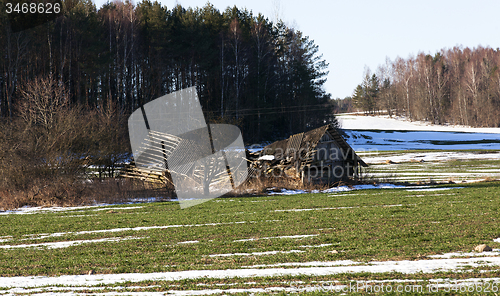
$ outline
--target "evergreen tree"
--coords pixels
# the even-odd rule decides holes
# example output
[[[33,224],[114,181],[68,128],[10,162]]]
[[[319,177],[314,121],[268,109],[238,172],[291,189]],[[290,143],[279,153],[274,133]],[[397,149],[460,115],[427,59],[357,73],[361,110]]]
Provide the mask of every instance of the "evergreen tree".
[[[317,45],[301,32],[288,27],[283,22],[273,23],[261,14],[256,16],[250,11],[233,6],[221,12],[209,3],[201,8],[187,8],[180,5],[168,8],[156,1],[144,0],[134,6],[129,0],[109,2],[97,9],[91,0],[62,0],[66,9],[56,20],[16,33],[11,31],[5,13],[1,13],[0,49],[4,58],[0,60],[0,116],[15,117],[15,106],[20,99],[17,89],[20,82],[32,80],[39,76],[50,76],[66,87],[71,108],[80,105],[90,110],[108,110],[110,106],[126,115],[147,102],[168,93],[192,86],[197,86],[201,104],[209,122],[229,122],[239,124],[248,142],[270,140],[310,129],[329,122],[334,105],[330,104],[330,95],[323,90],[328,65],[322,58]]]

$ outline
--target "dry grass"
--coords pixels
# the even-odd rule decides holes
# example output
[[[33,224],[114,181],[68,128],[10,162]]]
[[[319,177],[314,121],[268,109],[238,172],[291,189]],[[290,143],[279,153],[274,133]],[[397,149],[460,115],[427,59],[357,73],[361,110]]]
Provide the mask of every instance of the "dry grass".
[[[103,180],[95,179],[82,181],[82,180],[73,181],[61,179],[55,182],[49,183],[37,182],[30,187],[24,190],[5,190],[0,191],[0,210],[7,210],[19,208],[26,206],[66,206],[89,205],[106,203],[111,204],[120,203],[149,198],[155,198],[158,200],[169,200],[174,197],[174,193],[166,188],[151,183],[138,180],[119,178],[108,178]]]
[[[487,182],[491,182],[499,180],[498,179],[494,177],[492,177],[486,176],[488,177],[484,177],[483,180],[483,181]]]
[[[68,91],[51,77],[42,77],[23,83],[19,90],[22,99],[16,107],[16,116],[0,122],[0,208],[8,209],[26,206],[40,206],[57,205],[61,206],[85,204],[107,200],[122,200],[130,196],[128,187],[137,186],[128,184],[124,186],[112,179],[96,181],[92,179],[90,167],[97,167],[104,171],[110,171],[127,158],[129,148],[124,115],[111,104],[104,110],[93,110],[79,106],[68,108],[66,99]]]
[[[321,184],[309,182],[302,183],[301,178],[281,176],[279,177],[265,176],[252,176],[247,179],[244,183],[234,190],[226,195],[231,196],[265,195],[270,191],[271,187],[273,191],[280,191],[281,189],[296,190],[322,190],[332,187],[327,184]]]

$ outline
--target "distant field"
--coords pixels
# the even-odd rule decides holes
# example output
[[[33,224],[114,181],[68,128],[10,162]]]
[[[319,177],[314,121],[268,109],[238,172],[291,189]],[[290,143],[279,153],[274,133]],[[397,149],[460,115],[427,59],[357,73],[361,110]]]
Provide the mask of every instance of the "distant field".
[[[424,149],[439,150],[479,149],[500,150],[500,128],[474,128],[459,126],[434,125],[423,122],[412,122],[401,119],[390,118],[386,116],[366,116],[360,115],[356,116],[352,115],[340,114],[338,117],[345,132],[348,137],[346,140],[356,151],[362,151],[413,150],[420,150]]]
[[[406,150],[429,149],[449,150],[454,149],[458,150],[469,149],[493,149],[500,150],[500,134],[490,133],[457,132],[443,131],[411,131],[389,130],[345,130],[348,137],[347,141],[356,151],[371,150],[379,150],[383,151],[390,150]]]
[[[377,181],[390,182],[451,182],[458,183],[482,180],[491,180],[500,179],[500,128],[475,128],[433,125],[426,123],[392,119],[385,116],[366,116],[340,115],[339,118],[347,136],[346,140],[370,166],[367,170],[365,176]]]
[[[194,207],[181,210],[176,202],[153,203],[35,211],[31,214],[4,213],[0,218],[0,294],[14,293],[34,295],[45,292],[112,293],[125,292],[129,295],[141,292],[161,294],[170,290],[172,294],[250,292],[275,293],[311,291],[316,286],[316,293],[321,294],[354,282],[375,285],[379,279],[391,284],[432,285],[436,279],[461,282],[468,278],[481,285],[490,285],[500,277],[500,253],[494,251],[484,258],[470,253],[475,245],[485,243],[496,249],[500,248],[500,195],[500,181],[435,188],[417,188],[362,190],[333,194],[311,194],[241,198],[218,198]],[[457,259],[435,258],[431,256],[450,252],[465,252],[446,255]],[[47,278],[34,278],[25,276],[51,276]]]
[[[500,180],[500,151],[412,151],[411,153],[407,152],[382,152],[376,153],[360,154],[363,158],[370,166],[365,171],[365,178],[369,180],[371,179],[381,182],[403,182],[416,183],[420,182],[429,183],[435,182],[464,183],[485,180]]]

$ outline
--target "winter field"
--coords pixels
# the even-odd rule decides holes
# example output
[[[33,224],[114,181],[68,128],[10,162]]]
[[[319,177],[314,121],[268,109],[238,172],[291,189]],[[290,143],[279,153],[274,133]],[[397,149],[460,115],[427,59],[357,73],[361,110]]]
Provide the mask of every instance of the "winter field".
[[[177,202],[138,202],[129,204],[63,208],[27,208],[0,213],[0,295],[150,295],[277,294],[300,293],[315,295],[347,294],[351,295],[390,292],[397,294],[424,294],[449,295],[465,293],[498,295],[500,283],[500,194],[500,182],[471,182],[486,179],[499,179],[500,157],[498,143],[486,148],[474,146],[444,151],[432,144],[420,150],[411,150],[412,134],[422,132],[404,127],[408,147],[402,148],[369,150],[372,145],[357,138],[348,140],[371,166],[367,172],[369,178],[399,182],[410,181],[412,186],[385,184],[333,188],[312,193],[282,190],[279,194],[249,197],[214,199],[196,206],[181,210]],[[369,131],[367,127],[356,127],[347,133],[369,136],[374,144],[387,142],[389,132]],[[491,252],[474,252],[473,248],[481,243],[494,248]],[[449,184],[433,185],[427,181],[451,177]],[[488,132],[488,141],[500,140],[499,133]],[[452,142],[460,142],[446,133],[440,138]],[[366,120],[377,120],[359,116],[350,123]],[[345,116],[343,128],[350,128]]]
[[[371,116],[339,115],[342,126],[348,136],[347,142],[352,146],[370,167],[366,172],[366,176],[382,182],[453,182],[457,183],[484,180],[500,179],[500,128],[471,128],[459,126],[439,126],[416,122],[411,122],[389,118],[385,116]]]

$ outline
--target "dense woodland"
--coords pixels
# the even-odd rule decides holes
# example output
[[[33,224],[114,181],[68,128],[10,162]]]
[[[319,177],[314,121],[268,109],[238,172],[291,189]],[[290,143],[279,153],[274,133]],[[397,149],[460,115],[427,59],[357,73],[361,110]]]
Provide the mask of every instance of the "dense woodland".
[[[144,103],[177,90],[192,86],[197,86],[203,109],[209,121],[236,123],[242,129],[245,141],[250,143],[282,137],[323,124],[331,112],[328,95],[323,91],[327,65],[322,59],[314,42],[300,32],[288,27],[281,21],[274,23],[264,16],[234,7],[221,12],[209,3],[201,8],[169,7],[147,0],[134,5],[129,2],[111,2],[98,9],[90,0],[64,0],[63,15],[55,20],[28,30],[12,33],[6,15],[2,16],[0,40],[0,114],[3,118],[16,116],[16,105],[20,99],[20,91],[25,83],[38,77],[50,76],[66,87],[70,106],[80,105],[90,109],[99,109],[115,103],[124,114],[129,114]]]
[[[455,124],[479,127],[500,127],[500,50],[481,47],[472,49],[468,48],[455,47],[451,49],[444,49],[434,55],[421,53],[406,59],[398,58],[394,61],[388,61],[373,74],[367,69],[362,83],[357,86],[351,99],[355,107],[368,112],[386,110],[389,114],[402,115],[412,120],[423,120],[438,124]]]
[[[116,166],[131,159],[127,125],[128,116],[142,105],[161,96],[187,87],[196,86],[205,116],[209,123],[231,123],[240,126],[246,144],[273,140],[335,121],[330,96],[323,89],[327,65],[312,40],[280,21],[272,22],[262,15],[233,7],[221,12],[209,3],[202,8],[166,7],[148,0],[136,4],[117,1],[105,4],[98,10],[90,0],[63,0],[60,16],[48,22],[27,22],[20,16],[7,15],[4,4],[0,13],[0,141],[0,209],[39,204],[71,204],[94,201],[100,198],[126,198],[130,192],[135,198],[138,190],[150,190],[150,185],[113,179]]]

